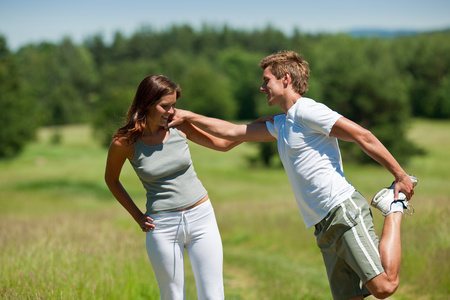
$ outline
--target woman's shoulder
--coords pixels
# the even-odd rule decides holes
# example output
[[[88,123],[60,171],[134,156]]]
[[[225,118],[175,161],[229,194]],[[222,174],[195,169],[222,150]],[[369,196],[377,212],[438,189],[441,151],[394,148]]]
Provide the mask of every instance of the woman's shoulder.
[[[119,153],[129,158],[133,157],[134,153],[134,143],[128,139],[124,137],[116,137],[111,141],[110,148],[110,152],[115,152],[119,154]]]
[[[125,137],[115,137],[112,139],[111,146],[120,147],[129,148],[127,147],[132,147],[134,143],[127,138]]]
[[[169,128],[169,129],[171,133],[173,132],[181,136],[182,137],[187,138],[188,135],[190,130],[192,129],[192,125],[186,121],[182,122],[182,123],[175,126]]]

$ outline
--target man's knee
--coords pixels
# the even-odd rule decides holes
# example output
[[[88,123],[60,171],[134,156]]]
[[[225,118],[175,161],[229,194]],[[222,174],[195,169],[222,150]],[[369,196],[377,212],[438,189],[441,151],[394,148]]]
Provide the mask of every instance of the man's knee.
[[[399,285],[399,281],[398,278],[394,279],[395,280],[390,280],[386,277],[380,276],[382,277],[378,276],[368,281],[366,284],[367,287],[372,294],[372,295],[378,299],[384,299],[394,294],[397,289]]]

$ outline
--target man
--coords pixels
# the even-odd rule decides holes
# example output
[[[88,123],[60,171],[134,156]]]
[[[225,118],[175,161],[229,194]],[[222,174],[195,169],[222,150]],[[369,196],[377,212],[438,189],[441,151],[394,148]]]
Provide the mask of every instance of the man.
[[[285,114],[275,116],[272,121],[241,125],[237,125],[221,120],[206,117],[187,111],[177,109],[170,126],[186,121],[214,135],[231,140],[242,141],[269,141],[278,140],[278,150],[304,221],[308,228],[314,226],[318,245],[322,252],[332,292],[334,299],[362,299],[371,293],[378,298],[385,298],[393,294],[398,287],[401,252],[400,227],[404,208],[408,207],[408,201],[414,193],[414,183],[390,153],[372,133],[327,107],[303,96],[308,89],[309,67],[301,55],[291,51],[283,51],[268,56],[259,63],[263,71],[263,83],[260,90],[266,94],[268,105],[278,105]],[[357,143],[363,151],[386,168],[395,178],[395,184],[379,193],[371,203],[384,212],[385,220],[380,242],[373,229],[373,221],[368,203],[345,178],[337,139]]]

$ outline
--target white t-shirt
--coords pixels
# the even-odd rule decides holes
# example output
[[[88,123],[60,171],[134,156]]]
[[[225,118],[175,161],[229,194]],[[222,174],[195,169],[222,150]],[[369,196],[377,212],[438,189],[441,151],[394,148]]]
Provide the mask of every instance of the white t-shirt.
[[[274,124],[267,121],[266,125],[270,133],[277,138],[279,154],[287,174],[302,216],[307,228],[312,227],[323,219],[331,209],[351,196],[355,190],[353,186],[347,182],[343,172],[341,156],[337,139],[329,136],[332,128],[341,115],[326,106],[311,99],[301,97],[289,110],[286,115],[279,115],[274,118]]]

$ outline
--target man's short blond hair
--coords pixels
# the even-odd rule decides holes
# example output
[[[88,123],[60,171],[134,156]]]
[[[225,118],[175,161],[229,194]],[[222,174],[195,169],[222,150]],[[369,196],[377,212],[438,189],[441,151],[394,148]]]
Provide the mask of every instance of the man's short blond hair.
[[[270,55],[262,59],[259,64],[264,71],[268,66],[273,75],[278,79],[282,78],[286,72],[289,72],[291,77],[293,90],[302,96],[308,91],[308,87],[309,77],[310,72],[308,63],[303,59],[303,56],[293,51],[281,51]]]

